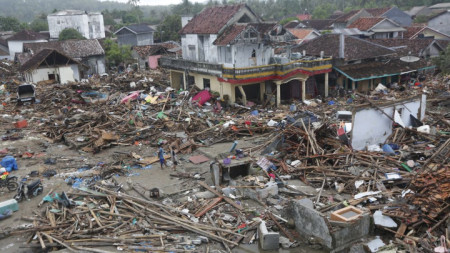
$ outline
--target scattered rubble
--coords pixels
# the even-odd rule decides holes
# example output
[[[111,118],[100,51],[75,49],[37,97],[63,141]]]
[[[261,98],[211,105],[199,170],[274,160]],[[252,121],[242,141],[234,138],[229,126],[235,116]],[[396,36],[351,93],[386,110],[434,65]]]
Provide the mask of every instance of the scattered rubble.
[[[41,165],[41,170],[27,171],[23,178],[40,177],[46,186],[61,179],[68,188],[46,187],[37,206],[24,202],[19,204],[33,210],[21,218],[28,223],[5,227],[0,233],[0,238],[23,235],[31,236],[21,247],[48,250],[66,248],[72,251],[105,252],[109,249],[132,251],[208,252],[210,248],[229,252],[240,244],[258,243],[263,250],[304,246],[336,251],[360,247],[373,253],[389,249],[409,251],[437,252],[435,248],[448,245],[450,180],[449,160],[450,150],[449,77],[430,77],[419,87],[400,89],[393,85],[364,94],[357,93],[293,103],[276,108],[258,105],[248,107],[223,101],[212,92],[196,90],[178,91],[170,89],[164,69],[148,72],[130,72],[102,77],[94,77],[84,82],[65,85],[42,83],[36,85],[36,103],[17,106],[14,91],[20,83],[15,75],[2,75],[2,141],[10,144],[1,154],[14,156],[19,162],[26,161]],[[352,148],[352,133],[365,131],[352,122],[358,108],[370,108],[390,131],[382,139],[373,139],[360,150]],[[178,179],[180,190],[167,193],[158,186],[133,182],[140,170],[151,170],[155,177],[162,173]],[[12,143],[33,137],[47,143],[43,152],[30,150],[24,152],[15,148]],[[45,156],[47,147],[65,144],[79,154],[79,158],[53,154]],[[400,105],[411,98],[418,98],[423,102],[419,113]],[[162,145],[169,168],[159,172],[157,145]],[[92,161],[112,149],[113,161],[105,163]],[[7,63],[0,73],[14,70]],[[390,115],[384,110],[394,104]],[[398,117],[412,119],[407,124]],[[202,97],[194,99],[200,91]],[[62,162],[67,169],[60,169]]]

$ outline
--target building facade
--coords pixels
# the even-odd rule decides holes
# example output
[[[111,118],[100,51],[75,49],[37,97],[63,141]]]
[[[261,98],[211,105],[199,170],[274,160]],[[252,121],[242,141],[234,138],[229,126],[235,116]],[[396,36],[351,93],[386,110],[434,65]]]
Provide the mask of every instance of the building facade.
[[[33,31],[27,30],[23,30],[10,37],[7,39],[9,54],[9,60],[14,60],[17,53],[22,53],[23,51],[23,44],[26,43],[33,43],[46,42],[47,40],[45,36],[39,33]]]
[[[154,29],[145,24],[137,24],[135,25],[131,25],[125,26],[121,28],[114,33],[117,37],[117,43],[120,45],[139,46],[154,45]]]
[[[263,23],[246,4],[242,4],[225,6],[217,6],[205,9],[190,20],[180,31],[182,46],[182,58],[160,57],[160,65],[165,68],[170,69],[171,85],[177,89],[182,88],[186,89],[190,85],[194,85],[201,89],[207,89],[219,93],[220,97],[231,102],[239,102],[245,105],[248,100],[259,102],[270,100],[280,105],[283,95],[287,93],[286,99],[306,99],[306,81],[311,76],[322,74],[326,76],[331,69],[331,62],[329,58],[305,58],[297,54],[294,58],[290,55],[278,56],[274,54],[275,44],[295,40],[294,36],[282,27],[272,23]],[[327,95],[327,76],[323,81],[324,89],[324,95]],[[289,96],[291,86],[297,91],[294,96]]]
[[[105,38],[105,31],[103,17],[101,13],[97,12],[93,12],[89,13],[84,11],[74,10],[64,10],[48,15],[47,18],[49,27],[50,37],[51,40],[56,40],[59,38],[59,34],[66,28],[71,28],[77,30],[81,35],[87,39],[100,39]]]

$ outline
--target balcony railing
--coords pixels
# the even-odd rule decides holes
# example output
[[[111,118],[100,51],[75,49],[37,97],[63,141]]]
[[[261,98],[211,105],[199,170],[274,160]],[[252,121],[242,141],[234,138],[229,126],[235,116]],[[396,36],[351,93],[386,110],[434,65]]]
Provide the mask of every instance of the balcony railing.
[[[180,70],[186,70],[204,74],[209,74],[228,79],[241,80],[264,77],[273,76],[283,77],[295,71],[302,71],[312,75],[323,70],[331,69],[331,58],[308,60],[298,60],[283,64],[275,64],[251,67],[243,68],[229,68],[219,64],[215,64],[165,57],[161,57],[159,61],[160,66],[166,68]]]
[[[186,70],[204,74],[208,74],[212,75],[221,76],[223,67],[221,64],[215,64],[203,62],[191,61],[183,59],[166,57],[161,57],[159,60],[159,65],[162,67],[171,69],[182,70],[182,71]]]
[[[294,61],[284,64],[273,64],[269,65],[259,66],[244,68],[223,68],[223,77],[229,79],[237,79],[235,80],[244,79],[255,78],[269,76],[276,76],[281,78],[295,71],[303,70],[305,72],[312,74],[312,75],[319,71],[330,69],[332,68],[331,62],[332,58],[324,58],[326,59],[304,60],[298,60]]]

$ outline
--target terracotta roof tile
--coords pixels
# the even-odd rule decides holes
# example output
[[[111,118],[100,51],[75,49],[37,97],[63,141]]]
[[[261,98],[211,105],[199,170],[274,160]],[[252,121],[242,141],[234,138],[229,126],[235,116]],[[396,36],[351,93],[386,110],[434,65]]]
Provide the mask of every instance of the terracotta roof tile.
[[[252,27],[257,30],[260,34],[266,34],[270,32],[274,27],[277,23],[251,23],[247,24],[235,24],[229,27],[222,32],[214,42],[215,45],[220,46],[224,46],[229,44],[235,39],[247,28]]]
[[[54,49],[65,54],[70,57],[78,59],[98,55],[104,55],[105,53],[98,40],[94,39],[88,40],[75,40],[55,41],[35,43],[24,43],[24,49],[32,50],[35,55],[42,50],[47,49]]]
[[[426,27],[422,26],[409,26],[411,27],[407,27],[405,32],[403,34],[403,38],[409,38],[407,39],[414,38],[412,37],[421,31]]]
[[[399,56],[405,56],[409,54],[410,51],[413,56],[419,56],[425,48],[427,48],[435,39],[423,39],[425,38],[417,39],[410,39],[392,38],[390,39],[367,39],[368,41],[394,49]]]
[[[338,17],[335,21],[339,23],[347,22],[350,18],[357,14],[360,10],[353,10],[349,12],[342,15]]]
[[[385,13],[391,9],[391,7],[387,7],[383,8],[374,8],[364,9],[373,16],[376,17],[380,17]]]
[[[233,25],[224,30],[224,31],[214,42],[215,45],[220,46],[225,46],[227,45],[237,37],[240,33],[244,31],[247,26],[248,25],[242,24],[236,24],[234,25]]]
[[[175,43],[160,43],[159,44],[140,46],[134,46],[133,49],[134,50],[138,53],[141,58],[143,58],[152,55],[157,52],[161,50],[162,51],[166,54],[170,54],[169,49],[179,48],[181,46]]]
[[[300,14],[296,16],[299,20],[303,21],[304,20],[308,20],[312,18],[313,17],[309,14]]]
[[[315,29],[316,30],[324,30],[331,29],[331,25],[332,25],[334,20],[332,19],[313,19],[311,20],[302,21],[300,22],[306,26],[306,27]]]
[[[43,61],[47,59],[47,57],[51,55],[51,54],[55,54],[55,57],[51,57],[51,60],[46,64],[51,65],[57,64],[58,61],[61,61],[61,57],[64,58],[69,59],[69,61],[64,61],[65,64],[81,64],[81,63],[75,60],[56,50],[52,49],[45,49],[43,50],[33,56],[20,67],[21,72],[22,71],[28,71],[28,70],[37,68]]]
[[[1,38],[0,39],[0,45],[2,45],[6,47],[8,47],[8,45],[7,41]]]
[[[357,28],[362,31],[366,31],[385,19],[386,18],[360,18],[358,19],[348,26],[348,28]]]
[[[300,40],[304,40],[308,35],[314,31],[313,29],[287,29],[289,32],[293,34],[296,38]]]
[[[0,51],[0,56],[5,56],[9,55],[9,52],[3,51],[1,48]]]
[[[378,57],[380,56],[391,55],[395,53],[395,51],[378,44],[372,43],[368,41],[350,36],[344,36],[345,42],[344,56],[347,61]],[[340,34],[326,34],[321,36],[305,42],[291,51],[298,52],[302,52],[304,49],[308,55],[312,55],[319,56],[321,51],[323,51],[325,55],[329,55],[335,58],[339,58]]]
[[[337,67],[337,68],[353,78],[354,79],[367,78],[367,77],[384,75],[389,74],[395,74],[409,71],[414,70],[425,67],[428,65],[426,60],[422,59],[416,62],[406,64],[398,59],[393,59],[387,63],[383,62],[371,62],[367,63],[353,64]]]
[[[217,34],[237,12],[246,7],[245,3],[236,5],[217,6],[204,9],[203,11],[196,15],[181,29],[180,34]]]
[[[9,41],[28,41],[41,40],[45,40],[46,38],[45,36],[39,33],[29,30],[24,30],[15,34],[7,39]]]

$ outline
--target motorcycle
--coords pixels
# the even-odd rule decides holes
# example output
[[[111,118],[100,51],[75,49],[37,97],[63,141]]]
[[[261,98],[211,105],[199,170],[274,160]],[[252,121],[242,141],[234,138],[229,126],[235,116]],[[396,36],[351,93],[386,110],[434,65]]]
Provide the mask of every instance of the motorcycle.
[[[7,188],[9,191],[13,191],[17,189],[18,188],[17,177],[15,176],[9,176],[9,175],[5,178],[0,180],[0,188],[7,187]]]
[[[20,183],[17,193],[14,197],[14,199],[18,202],[22,201],[24,198],[28,198],[34,197],[40,195],[43,191],[43,186],[40,179],[37,180],[28,185],[23,182]]]

